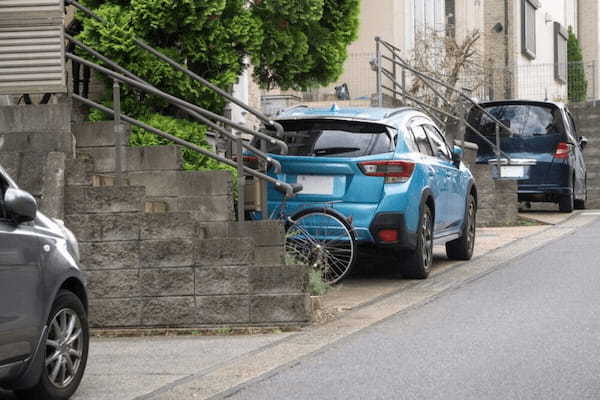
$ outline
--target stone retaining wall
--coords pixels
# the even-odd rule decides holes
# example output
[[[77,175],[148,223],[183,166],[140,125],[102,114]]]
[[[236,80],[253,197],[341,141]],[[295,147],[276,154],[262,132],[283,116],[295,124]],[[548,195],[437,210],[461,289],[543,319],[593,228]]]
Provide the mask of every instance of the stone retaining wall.
[[[589,102],[570,106],[572,112],[575,120],[578,136],[584,136],[588,139],[588,143],[583,152],[585,159],[587,170],[587,179],[588,197],[586,204],[586,208],[600,208],[600,103]]]
[[[280,222],[234,222],[232,183],[231,175],[224,171],[182,171],[181,147],[173,146],[127,148],[125,167],[126,186],[114,186],[114,167],[115,143],[112,123],[79,123],[71,126],[71,106],[69,102],[57,105],[0,107],[0,162],[24,189],[33,193],[40,200],[41,210],[55,217],[64,217],[66,225],[73,230],[80,242],[81,266],[89,279],[90,324],[95,327],[185,327],[229,325],[275,325],[302,324],[309,321],[311,312],[307,286],[307,267],[285,265],[283,248],[284,232]]]
[[[476,185],[478,192],[478,208],[477,221],[479,226],[505,226],[512,225],[518,221],[518,206],[517,185],[517,181],[500,181],[492,179],[491,168],[488,164],[476,164],[475,161],[478,149],[476,144],[465,142],[465,154],[464,161],[469,167],[475,179]]]

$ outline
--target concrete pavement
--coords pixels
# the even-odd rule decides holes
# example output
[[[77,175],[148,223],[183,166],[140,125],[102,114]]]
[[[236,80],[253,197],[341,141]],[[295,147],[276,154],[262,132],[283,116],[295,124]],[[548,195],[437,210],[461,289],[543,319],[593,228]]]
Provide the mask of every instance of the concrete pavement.
[[[479,231],[478,246],[479,258],[467,263],[446,262],[440,252],[432,276],[428,281],[413,281],[393,279],[352,280],[330,295],[330,305],[340,300],[344,304],[343,317],[325,325],[311,328],[299,333],[274,334],[243,337],[200,337],[178,338],[168,337],[145,339],[93,339],[89,367],[84,381],[75,399],[199,399],[217,397],[269,373],[275,373],[297,363],[301,359],[400,312],[419,306],[454,288],[488,273],[506,262],[554,240],[572,233],[578,228],[599,217],[589,211],[587,216],[576,216],[556,226],[544,226],[484,229]],[[0,399],[11,398],[9,394],[0,394]],[[362,284],[368,286],[368,290],[358,290]]]
[[[234,399],[431,399],[457,400],[480,399],[600,399],[600,339],[600,320],[597,306],[600,302],[600,266],[597,247],[600,240],[600,221],[597,213],[584,213],[556,229],[568,233],[556,241],[550,241],[478,276],[425,302],[347,337],[304,358],[218,396]]]

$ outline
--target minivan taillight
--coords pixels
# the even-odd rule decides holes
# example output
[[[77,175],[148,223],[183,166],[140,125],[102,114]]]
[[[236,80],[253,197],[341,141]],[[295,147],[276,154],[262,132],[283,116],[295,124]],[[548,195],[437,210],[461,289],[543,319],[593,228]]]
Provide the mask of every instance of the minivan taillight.
[[[243,157],[243,161],[245,166],[253,169],[257,169],[259,165],[259,162],[258,157],[249,155],[244,155]],[[233,161],[237,161],[237,156],[233,156]]]
[[[564,142],[560,142],[557,146],[556,151],[554,155],[554,158],[562,159],[566,159],[569,158],[570,150],[568,143]]]
[[[411,177],[415,167],[415,163],[408,161],[390,160],[388,161],[368,161],[359,163],[359,167],[364,174],[368,176],[379,177],[385,177],[385,183],[393,183],[406,182]]]

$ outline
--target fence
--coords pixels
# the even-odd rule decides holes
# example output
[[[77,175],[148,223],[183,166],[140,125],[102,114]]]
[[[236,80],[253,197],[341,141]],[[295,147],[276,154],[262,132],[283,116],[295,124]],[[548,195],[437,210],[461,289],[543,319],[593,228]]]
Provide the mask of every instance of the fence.
[[[270,104],[275,101],[289,106],[299,102],[316,102],[335,101],[340,99],[363,100],[368,100],[376,90],[375,72],[371,68],[370,62],[375,59],[375,53],[369,52],[361,53],[349,53],[344,65],[343,72],[335,84],[309,89],[305,91],[284,91],[274,90],[262,93],[263,101],[263,106],[271,112],[273,107],[282,108]],[[339,96],[336,92],[336,88],[345,84],[347,88],[347,96]]]
[[[600,98],[600,87],[598,81],[598,67],[596,61],[557,65],[553,63],[524,65],[506,68],[474,68],[466,73],[462,73],[455,87],[471,95],[475,99],[482,101],[510,99],[522,99],[560,101],[573,103],[592,100]],[[350,100],[369,100],[376,92],[376,73],[372,68],[371,63],[375,58],[375,53],[350,53],[344,67],[344,72],[335,84],[303,91],[293,91],[264,93],[263,105],[268,108],[273,99],[284,105],[277,104],[277,110],[302,102],[333,102],[340,99],[334,89],[346,83]],[[408,89],[414,81],[408,73],[405,82]],[[426,90],[418,95],[426,101],[430,96]],[[389,85],[389,78],[383,77],[384,85]],[[401,79],[401,71],[398,67],[397,76],[399,82]]]
[[[509,99],[521,99],[559,101],[569,103],[574,103],[597,99],[599,95],[597,62],[593,61],[561,64],[553,64],[555,63],[522,65],[511,68],[486,68],[480,71],[462,74],[456,87],[470,93],[475,98],[482,101]]]

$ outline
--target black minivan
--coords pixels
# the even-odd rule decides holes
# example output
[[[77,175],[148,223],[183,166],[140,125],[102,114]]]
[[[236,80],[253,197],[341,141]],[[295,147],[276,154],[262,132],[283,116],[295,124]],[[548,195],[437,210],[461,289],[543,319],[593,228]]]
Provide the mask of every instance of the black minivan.
[[[558,203],[561,212],[572,212],[574,208],[583,209],[587,198],[587,178],[583,150],[587,142],[586,138],[577,136],[575,122],[567,107],[561,103],[521,100],[487,102],[480,104],[485,110],[510,128],[511,132],[501,131],[500,148],[512,158],[519,159],[533,159],[536,163],[530,167],[528,179],[519,181],[518,186],[518,197],[520,202],[551,202]],[[469,112],[468,122],[495,144],[495,133],[496,125],[491,118],[475,107]],[[467,127],[465,139],[478,145],[477,163],[488,163],[490,159],[496,158],[493,148]]]
[[[71,397],[78,387],[86,367],[89,341],[87,313],[87,295],[84,277],[79,268],[79,251],[76,237],[59,221],[50,219],[37,210],[36,200],[27,192],[20,190],[0,165],[0,387],[11,390],[21,399],[52,400],[65,400]]]

